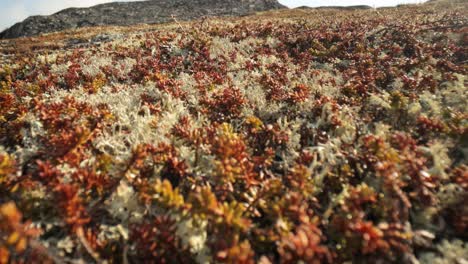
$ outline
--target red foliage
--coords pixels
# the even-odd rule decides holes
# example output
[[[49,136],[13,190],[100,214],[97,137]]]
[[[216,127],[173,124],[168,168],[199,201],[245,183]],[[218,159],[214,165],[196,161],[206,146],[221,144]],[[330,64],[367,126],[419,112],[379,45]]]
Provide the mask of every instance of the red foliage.
[[[75,62],[76,63],[72,63],[68,68],[67,72],[64,77],[67,88],[70,89],[76,88],[80,81],[83,76],[83,74],[82,69],[80,64]]]
[[[306,86],[302,84],[300,84],[295,87],[294,86],[293,92],[287,97],[289,97],[288,100],[289,101],[294,104],[304,102],[309,98],[310,94],[310,89]]]
[[[83,201],[79,194],[79,190],[77,187],[70,184],[60,184],[55,188],[54,193],[56,200],[63,216],[66,224],[70,227],[71,231],[74,232],[91,221],[91,219],[89,216],[83,203]]]
[[[419,116],[417,122],[417,128],[418,134],[422,136],[426,135],[430,133],[442,133],[446,131],[446,129],[443,123],[439,120],[434,119],[430,119],[424,116]]]
[[[148,107],[149,110],[152,115],[158,115],[162,110],[160,101],[154,98],[150,95],[146,93],[142,93],[140,97],[141,97],[142,105]],[[140,114],[143,114],[143,112],[141,109]]]
[[[324,239],[321,229],[315,225],[310,223],[311,224],[302,224],[296,227],[295,232],[289,234],[281,239],[278,244],[278,251],[281,257],[281,263],[294,263],[301,262],[317,264],[322,263],[333,263],[333,255],[326,246],[321,244]]]
[[[147,263],[155,261],[159,263],[173,263],[174,261],[178,263],[191,263],[193,260],[191,255],[188,249],[183,247],[181,242],[176,235],[176,221],[171,219],[170,216],[158,216],[151,222],[144,223],[140,225],[134,225],[131,230],[131,240],[136,242],[136,247],[137,253],[136,258],[140,261]]]
[[[213,94],[210,98],[206,98],[202,99],[201,104],[205,107],[204,110],[205,112],[209,113],[211,120],[220,123],[228,121],[235,118],[238,118],[241,114],[242,107],[246,104],[247,100],[239,89],[234,87],[229,87],[218,91]]]

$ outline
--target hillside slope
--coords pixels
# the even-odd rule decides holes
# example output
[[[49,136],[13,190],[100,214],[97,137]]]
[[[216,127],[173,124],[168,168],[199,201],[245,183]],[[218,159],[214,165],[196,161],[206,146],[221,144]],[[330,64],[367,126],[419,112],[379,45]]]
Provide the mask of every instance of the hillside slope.
[[[374,10],[299,9],[270,11],[240,18],[208,18],[189,22],[123,27],[100,27],[71,30],[34,37],[0,41],[0,262],[117,263],[465,263],[467,259],[468,210],[467,69],[467,5],[459,2],[442,8],[433,4]]]
[[[55,32],[67,29],[95,26],[112,25],[119,26],[132,25],[144,23],[149,24],[161,23],[173,21],[173,17],[179,20],[190,20],[204,16],[235,16],[251,14],[255,12],[282,8],[286,8],[274,0],[189,0],[146,0],[148,1],[126,2],[117,2],[102,4],[87,8],[72,8],[66,9],[49,16],[32,16],[23,21],[0,33],[0,39],[33,36],[43,33]]]

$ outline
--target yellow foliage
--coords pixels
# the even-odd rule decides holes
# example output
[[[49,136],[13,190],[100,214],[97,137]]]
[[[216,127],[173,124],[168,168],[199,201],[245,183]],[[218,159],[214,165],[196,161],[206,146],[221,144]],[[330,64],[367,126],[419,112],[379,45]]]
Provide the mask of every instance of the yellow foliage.
[[[8,155],[6,154],[0,154],[0,184],[6,181],[15,171],[15,163],[13,159]]]
[[[244,206],[236,201],[232,201],[231,203],[223,203],[222,208],[222,217],[218,217],[218,222],[221,223],[221,222],[225,223],[229,226],[231,226],[241,230],[247,230],[249,227],[251,223],[249,219],[245,218],[243,218],[243,215],[245,210]]]
[[[168,180],[164,180],[164,181],[157,180],[157,181],[154,187],[154,191],[156,192],[155,198],[163,207],[168,208],[176,208],[181,209],[184,205],[184,198],[180,193],[178,188],[173,188],[171,184]]]
[[[250,125],[254,128],[257,129],[261,129],[262,125],[263,127],[263,122],[258,118],[255,116],[250,116],[246,118],[246,123]]]
[[[214,151],[218,158],[215,162],[218,174],[222,182],[228,182],[232,183],[236,181],[236,179],[242,179],[248,174],[250,169],[250,164],[248,161],[248,156],[246,152],[247,147],[241,137],[236,132],[235,134],[230,124],[224,123],[221,126],[215,139]]]

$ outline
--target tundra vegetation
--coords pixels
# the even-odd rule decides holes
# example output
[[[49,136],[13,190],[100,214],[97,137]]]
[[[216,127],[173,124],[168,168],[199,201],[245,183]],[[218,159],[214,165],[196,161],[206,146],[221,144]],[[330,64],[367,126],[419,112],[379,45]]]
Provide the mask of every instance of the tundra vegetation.
[[[460,0],[442,8],[434,3],[373,10],[298,9],[273,11],[240,18],[213,18],[165,24],[82,29],[0,42],[0,263],[93,263],[400,263],[465,263],[467,259],[468,212],[467,121],[467,4]]]

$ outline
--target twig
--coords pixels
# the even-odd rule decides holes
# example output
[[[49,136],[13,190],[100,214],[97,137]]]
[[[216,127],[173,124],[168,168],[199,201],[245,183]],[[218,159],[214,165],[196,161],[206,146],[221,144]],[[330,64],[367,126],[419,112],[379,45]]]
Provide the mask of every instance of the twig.
[[[184,33],[188,33],[185,29],[175,17],[174,13],[173,15],[172,13],[171,17],[174,21]]]
[[[128,258],[127,254],[128,256],[128,246],[129,245],[125,244],[123,249],[122,258],[122,263],[125,264],[129,264]]]
[[[95,263],[102,263],[102,261],[100,259],[99,254],[94,251],[89,244],[87,240],[84,236],[84,232],[82,227],[79,227],[76,233],[79,240],[86,250],[89,255],[97,262]]]

